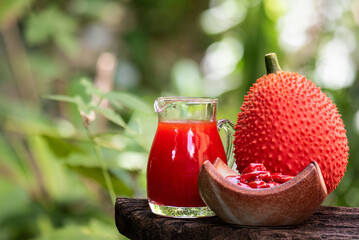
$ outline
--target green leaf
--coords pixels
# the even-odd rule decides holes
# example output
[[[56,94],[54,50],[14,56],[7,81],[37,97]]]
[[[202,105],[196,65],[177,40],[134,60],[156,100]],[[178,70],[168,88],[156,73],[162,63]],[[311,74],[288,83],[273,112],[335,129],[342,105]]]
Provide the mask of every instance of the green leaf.
[[[91,148],[87,149],[87,152],[80,154],[82,153],[79,153],[73,154],[67,157],[62,160],[65,165],[71,166],[90,167],[96,167],[100,168],[101,167],[98,160],[93,156],[90,154],[88,154],[93,152],[93,149],[89,149]]]
[[[78,50],[79,46],[79,44],[75,36],[71,34],[65,34],[61,35],[57,35],[54,39],[57,46],[65,52],[71,56],[74,56]]]
[[[15,98],[0,96],[0,118],[5,121],[1,123],[3,127],[8,130],[27,135],[39,134],[43,134],[53,136],[59,136],[60,132],[58,129],[58,127],[50,117],[42,113],[40,108],[36,108],[30,101],[22,102]]]
[[[72,182],[68,173],[68,169],[61,163],[53,152],[49,149],[44,137],[35,135],[33,136],[27,136],[27,143],[31,152],[32,157],[35,162],[38,169],[41,174],[41,177],[44,183],[44,187],[46,187],[46,190],[50,197],[54,199],[61,200],[59,199],[69,198],[68,192],[71,192],[71,196],[77,195],[80,192],[72,190],[78,187],[76,183]]]
[[[106,189],[106,184],[102,170],[102,165],[100,161],[96,157],[94,153],[92,144],[86,144],[88,148],[84,149],[82,153],[78,153],[72,154],[63,160],[62,163],[72,170],[86,177],[94,180]],[[119,152],[109,149],[101,149],[105,162],[106,168],[109,172],[111,180],[115,189],[116,193],[121,195],[132,196],[133,190],[133,181],[131,177],[131,173],[125,169],[121,168],[119,164]]]
[[[44,43],[49,40],[50,36],[50,32],[49,32],[47,24],[48,24],[42,15],[38,14],[29,17],[27,21],[27,27],[25,30],[25,36],[28,43],[32,45],[40,44]]]
[[[90,95],[94,95],[98,97],[98,98],[102,98],[104,95],[104,94],[101,90],[97,88],[86,78],[82,78],[80,81],[81,85],[85,88],[86,93]]]
[[[101,237],[106,237],[113,238],[119,240],[128,238],[122,237],[118,238],[118,234],[119,235],[117,230],[113,223],[113,222],[108,223],[95,219],[91,219],[88,225],[89,228],[92,233],[93,231],[93,234],[103,236]]]
[[[33,203],[33,199],[28,196],[29,189],[25,189],[21,186],[16,183],[10,181],[2,176],[0,176],[0,240],[15,239],[25,239],[36,234],[37,230],[36,222],[33,220],[37,218],[38,210],[38,203],[36,204]]]
[[[64,164],[72,166],[88,167],[92,167],[101,168],[102,165],[95,155],[92,143],[88,143],[88,144],[78,147],[81,147],[81,152],[77,152],[70,155],[65,158],[61,159]],[[119,167],[117,159],[118,155],[118,151],[117,151],[110,149],[102,149],[102,150],[105,160],[107,168],[117,168]]]
[[[52,100],[66,102],[71,103],[75,103],[73,104],[79,105],[80,99],[79,101],[79,97],[76,96],[76,97],[67,96],[63,95],[48,95],[44,97],[44,98]]]
[[[121,92],[108,92],[110,93],[106,93],[104,97],[110,101],[110,103],[117,107],[121,105],[121,104],[131,109],[148,113],[153,113],[153,112],[150,106],[145,102],[136,96],[129,93]]]
[[[114,187],[115,193],[118,195],[125,196],[129,197],[132,196],[133,192],[132,186],[130,184],[130,177],[129,173],[124,171],[120,169],[115,169],[116,173],[121,170],[122,175],[114,175],[110,170],[110,178],[112,183]],[[106,181],[105,180],[102,171],[103,170],[99,167],[89,167],[79,166],[67,165],[70,169],[75,171],[80,174],[90,179],[94,180],[98,183],[105,189],[107,189]],[[127,178],[126,182],[124,179]]]
[[[24,189],[9,181],[8,180],[1,177],[0,180],[0,213],[1,211],[0,218],[0,224],[12,215],[22,214],[20,213],[29,207],[31,201],[30,199],[27,195]]]
[[[43,136],[43,137],[47,144],[49,148],[57,157],[64,158],[68,156],[72,153],[82,152],[80,148],[73,144],[69,144],[71,143],[64,140],[65,139],[51,137],[47,136]]]
[[[135,138],[122,135],[118,133],[104,133],[102,134],[97,134],[94,136],[94,140],[96,144],[100,145],[102,147],[110,149],[113,149],[117,151],[140,151],[142,150],[142,146],[137,142]]]
[[[78,109],[82,116],[84,114],[89,116],[93,114],[91,112],[93,107],[91,102],[89,103],[85,103],[83,99],[79,96],[71,97],[73,96],[57,95],[48,95],[44,97],[51,100],[60,101],[76,104],[74,105],[77,105]]]
[[[26,188],[34,184],[36,178],[30,168],[27,167],[26,163],[26,159],[24,159],[27,153],[27,149],[23,145],[22,139],[9,137],[10,136],[6,134],[5,136],[0,136],[0,166],[7,174],[11,176],[12,181],[16,182],[20,187]]]
[[[88,77],[76,77],[70,81],[69,92],[68,94],[72,96],[80,96],[86,104],[90,104],[92,101],[92,94],[89,94],[84,86],[83,81],[90,81],[86,78]]]
[[[71,12],[73,12],[77,15],[81,15],[91,19],[101,19],[104,15],[108,13],[109,12],[105,10],[108,9],[108,6],[111,5],[111,2],[105,2],[102,0],[90,0],[92,1],[84,0],[77,0],[71,2],[71,9],[70,7]]]
[[[132,140],[129,138],[127,138],[118,134],[100,134],[102,135],[98,135],[94,136],[94,142],[102,147],[113,149],[120,151],[123,151],[126,147],[127,149],[128,142]]]
[[[35,240],[62,240],[66,239],[77,240],[84,240],[82,239],[91,240],[108,240],[127,239],[125,238],[118,238],[119,236],[116,229],[114,225],[103,222],[95,219],[91,219],[89,223],[86,225],[69,224],[64,226],[64,227],[47,232],[45,232],[39,237]]]
[[[127,129],[128,128],[125,122],[119,114],[116,114],[116,113],[113,109],[97,107],[95,107],[93,108],[107,119],[118,125]]]
[[[65,14],[58,9],[59,8],[51,7],[40,12],[32,14],[30,16],[27,20],[27,25],[25,29],[25,37],[28,43],[32,45],[37,45],[46,43],[50,40],[54,40],[54,41],[59,48],[68,54],[72,55],[78,48],[78,45],[75,34],[76,33],[77,25],[76,20],[70,16]]]

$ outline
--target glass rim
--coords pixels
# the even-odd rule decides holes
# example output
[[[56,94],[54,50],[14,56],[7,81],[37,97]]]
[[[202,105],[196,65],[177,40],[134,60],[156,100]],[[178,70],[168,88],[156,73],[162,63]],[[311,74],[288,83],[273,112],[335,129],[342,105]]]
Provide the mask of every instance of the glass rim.
[[[218,103],[218,99],[217,98],[207,97],[196,97],[178,96],[168,96],[164,97],[159,97],[155,100],[158,101],[163,101],[180,102],[184,102],[205,103]]]

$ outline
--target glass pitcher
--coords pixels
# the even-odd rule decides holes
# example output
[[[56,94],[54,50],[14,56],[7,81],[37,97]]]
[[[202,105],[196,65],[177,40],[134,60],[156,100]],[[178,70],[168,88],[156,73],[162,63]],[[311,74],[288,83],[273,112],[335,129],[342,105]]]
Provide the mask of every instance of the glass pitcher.
[[[228,158],[228,165],[233,166],[233,139],[234,128],[232,123],[228,120],[222,120],[216,121],[217,99],[209,98],[177,97],[159,97],[154,104],[155,111],[158,113],[158,125],[150,153],[147,168],[147,190],[150,207],[153,213],[164,216],[177,217],[198,217],[211,216],[215,214],[205,205],[198,192],[197,182],[200,168],[204,161],[208,160],[213,163],[218,157],[226,163]],[[223,127],[227,136],[227,145],[225,153],[222,142],[220,138],[219,131]]]

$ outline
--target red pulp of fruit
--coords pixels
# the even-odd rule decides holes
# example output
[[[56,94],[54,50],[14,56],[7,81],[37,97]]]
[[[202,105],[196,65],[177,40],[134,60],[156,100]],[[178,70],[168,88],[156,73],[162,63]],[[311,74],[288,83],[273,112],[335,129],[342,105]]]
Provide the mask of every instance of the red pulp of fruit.
[[[263,164],[259,163],[252,163],[244,169],[241,175],[237,176],[227,176],[226,179],[240,186],[250,188],[267,188],[281,184],[290,180],[294,177],[287,175],[283,175],[280,173],[271,173],[267,171]]]

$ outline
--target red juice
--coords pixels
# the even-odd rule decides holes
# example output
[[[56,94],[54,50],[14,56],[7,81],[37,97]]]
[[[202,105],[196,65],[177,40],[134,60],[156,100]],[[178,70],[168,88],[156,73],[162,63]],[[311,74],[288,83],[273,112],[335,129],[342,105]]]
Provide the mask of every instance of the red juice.
[[[199,196],[197,184],[200,167],[206,159],[213,163],[218,157],[225,161],[226,157],[225,153],[217,128],[216,122],[204,121],[194,121],[174,122],[159,122],[149,157],[147,169],[147,189],[148,197],[152,202],[162,205],[180,207],[201,207],[206,205]]]

